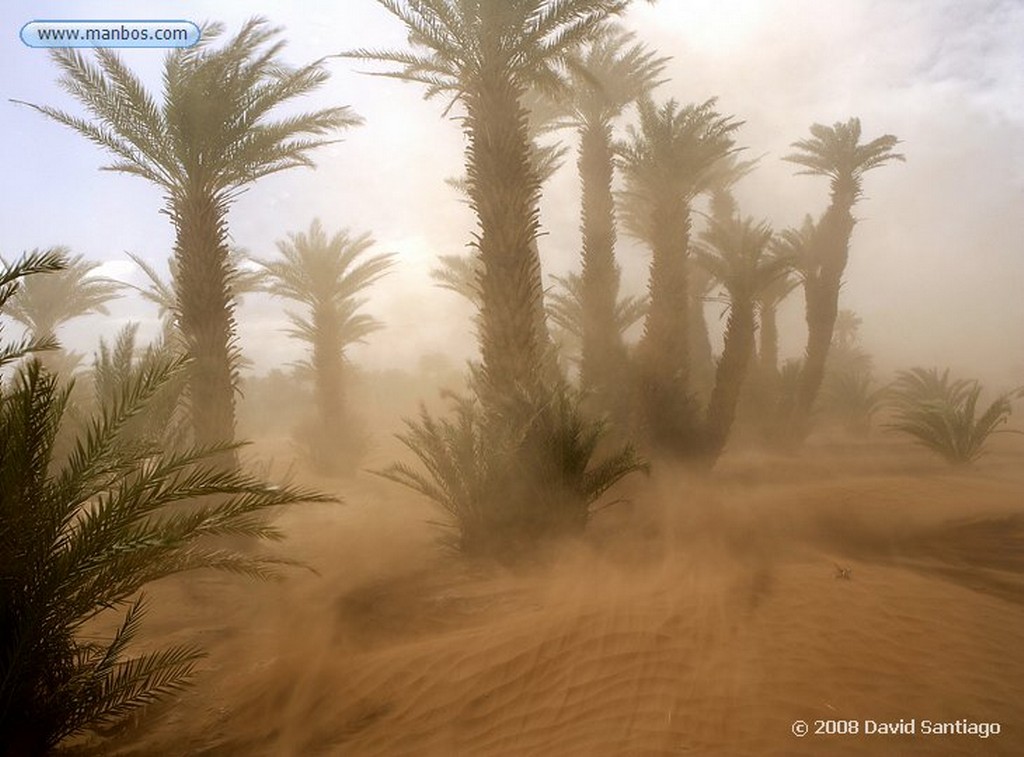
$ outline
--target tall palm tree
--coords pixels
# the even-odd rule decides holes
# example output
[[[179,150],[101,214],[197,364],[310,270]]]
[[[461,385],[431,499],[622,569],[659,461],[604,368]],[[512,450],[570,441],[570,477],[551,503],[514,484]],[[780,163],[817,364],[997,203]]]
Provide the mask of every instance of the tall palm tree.
[[[28,278],[35,274],[43,273],[53,275],[63,270],[68,263],[65,248],[56,247],[41,251],[37,249],[22,255],[14,264],[0,258],[0,313],[9,314],[10,300],[15,297]],[[17,362],[27,355],[32,353],[55,349],[58,344],[52,336],[42,339],[29,335],[18,341],[11,341],[4,336],[4,321],[0,319],[0,361],[0,369]]]
[[[35,339],[46,340],[55,338],[57,330],[61,325],[75,318],[93,313],[108,314],[105,303],[119,296],[122,285],[115,281],[106,278],[89,276],[101,263],[86,261],[81,255],[69,256],[67,248],[60,247],[53,250],[65,258],[66,267],[47,276],[31,276],[24,279],[18,290],[6,305],[6,315],[23,324]]]
[[[739,397],[754,353],[756,332],[756,307],[758,295],[772,281],[783,273],[789,264],[786,259],[769,257],[766,253],[772,238],[772,231],[766,222],[756,223],[750,218],[712,225],[702,236],[703,244],[696,249],[696,259],[728,293],[729,311],[723,351],[716,368],[715,383],[707,409],[703,453],[710,462],[714,462],[723,450],[733,422]]]
[[[474,243],[482,263],[479,335],[482,355],[481,388],[490,398],[499,400],[539,388],[545,347],[541,327],[544,320],[540,264],[536,250],[540,180],[530,158],[529,113],[523,99],[528,89],[537,86],[552,90],[564,87],[562,69],[579,44],[595,33],[604,20],[624,9],[629,0],[417,0],[378,0],[408,27],[414,51],[355,50],[348,57],[392,63],[399,67],[382,75],[423,83],[428,97],[445,94],[464,108],[463,126],[467,137],[466,172],[470,201],[479,221]]]
[[[582,361],[582,351],[586,330],[583,277],[579,273],[572,272],[564,276],[551,276],[558,288],[549,297],[548,313],[551,321],[565,334],[575,347],[574,352],[577,358]],[[647,307],[646,298],[628,295],[616,299],[610,328],[614,329],[616,340],[621,343],[625,332],[645,318]]]
[[[714,380],[715,366],[705,312],[705,303],[716,282],[705,269],[698,265],[691,265],[688,270],[690,289],[690,313],[689,317],[691,372],[693,387],[698,395],[709,396]],[[737,182],[752,171],[759,159],[740,161],[736,153],[731,153],[710,166],[707,177],[711,224],[727,224],[738,216],[738,205],[733,193],[733,188]]]
[[[615,322],[620,276],[614,255],[616,228],[612,187],[614,168],[613,123],[628,106],[657,86],[668,58],[658,57],[643,44],[635,42],[635,35],[609,23],[581,52],[571,72],[570,96],[565,102],[569,123],[575,127],[579,136],[578,167],[582,191],[581,216],[582,248],[581,258],[582,354],[580,377],[582,388],[598,395],[600,405],[608,406],[612,397],[621,396],[621,372],[626,360],[625,347]]]
[[[75,130],[116,157],[108,169],[141,177],[161,187],[176,234],[174,249],[176,308],[179,324],[189,352],[189,391],[195,440],[204,445],[230,442],[235,432],[234,391],[237,376],[233,364],[237,350],[228,258],[228,210],[241,188],[265,176],[296,167],[313,167],[309,152],[329,142],[326,135],[362,122],[348,107],[327,108],[271,121],[269,114],[275,107],[316,90],[329,77],[320,60],[298,68],[287,67],[279,57],[285,43],[278,38],[280,30],[255,17],[218,50],[210,45],[225,31],[219,23],[206,27],[197,46],[173,50],[164,61],[162,101],[158,102],[139,79],[111,49],[98,49],[91,61],[75,49],[55,49],[51,55],[63,73],[59,83],[88,110],[87,119],[49,106],[31,105],[35,110]]]
[[[169,337],[176,327],[177,298],[174,283],[177,278],[176,271],[177,266],[173,257],[169,260],[170,280],[164,279],[153,266],[139,256],[131,253],[127,253],[130,259],[141,269],[148,280],[147,286],[143,287],[128,285],[149,302],[157,306],[159,316],[163,322],[165,339]],[[228,254],[228,285],[235,305],[240,304],[243,294],[258,291],[262,283],[262,274],[245,268],[244,263],[249,257],[245,249],[235,246],[230,246]]]
[[[287,313],[292,326],[289,334],[309,344],[312,352],[309,364],[314,380],[319,430],[317,442],[321,449],[314,459],[326,470],[334,472],[343,461],[336,459],[343,446],[346,412],[344,396],[345,382],[345,349],[384,326],[379,320],[359,311],[366,301],[358,295],[386,274],[394,262],[394,254],[364,255],[375,244],[369,233],[351,237],[347,229],[328,236],[319,220],[313,220],[307,232],[293,233],[277,244],[282,259],[256,261],[268,275],[268,292],[304,305],[307,313]]]
[[[733,151],[733,132],[742,124],[714,110],[715,99],[682,107],[673,99],[658,107],[650,98],[642,98],[638,103],[639,128],[630,127],[628,139],[618,147],[626,183],[626,229],[649,245],[653,253],[649,278],[650,305],[638,354],[639,388],[642,420],[653,443],[682,454],[693,451],[698,442],[697,421],[690,394],[689,285],[688,270],[691,202],[708,187],[710,167]]]
[[[866,172],[894,161],[904,161],[904,156],[893,151],[899,141],[894,135],[885,135],[862,144],[860,119],[852,118],[845,122],[837,122],[831,127],[815,124],[810,127],[812,137],[792,143],[796,151],[783,159],[804,167],[800,174],[827,176],[830,180],[830,205],[816,226],[810,245],[810,257],[803,273],[808,331],[807,347],[789,431],[792,441],[799,442],[809,431],[811,412],[821,386],[838,310],[839,293],[848,258],[850,240],[855,223],[852,208],[861,195],[862,178]]]
[[[706,313],[706,305],[716,282],[711,275],[691,258],[688,262],[688,276],[689,296],[688,319],[691,387],[696,397],[707,399],[713,386],[714,372],[714,355],[711,342]]]

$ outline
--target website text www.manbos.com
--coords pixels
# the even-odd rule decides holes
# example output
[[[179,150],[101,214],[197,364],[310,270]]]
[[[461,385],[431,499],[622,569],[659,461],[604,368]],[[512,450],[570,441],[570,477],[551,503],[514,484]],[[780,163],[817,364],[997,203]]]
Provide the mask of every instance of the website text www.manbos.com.
[[[187,47],[199,41],[200,31],[197,25],[188,21],[54,21],[33,21],[23,26],[20,37],[25,44],[34,47]]]

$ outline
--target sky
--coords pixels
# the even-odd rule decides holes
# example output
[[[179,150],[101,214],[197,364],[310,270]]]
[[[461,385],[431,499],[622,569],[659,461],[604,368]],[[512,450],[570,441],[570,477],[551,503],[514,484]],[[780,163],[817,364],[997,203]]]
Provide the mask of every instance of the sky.
[[[637,3],[620,22],[651,48],[672,57],[655,99],[697,103],[717,96],[719,110],[744,122],[736,141],[761,162],[736,190],[742,211],[783,229],[826,209],[828,180],[794,175],[795,167],[780,160],[811,125],[861,118],[865,139],[894,133],[907,160],[866,174],[841,302],[863,318],[862,339],[883,372],[913,366],[948,366],[961,375],[982,377],[1004,387],[1024,383],[1024,41],[1024,3],[1019,0],[664,0],[654,5]],[[474,226],[473,216],[444,179],[462,174],[463,135],[440,101],[424,101],[417,85],[364,75],[364,64],[332,58],[330,82],[299,104],[303,109],[348,104],[366,121],[314,155],[316,171],[300,169],[260,180],[236,200],[229,217],[232,242],[259,257],[274,257],[276,241],[320,218],[327,228],[373,233],[377,251],[398,253],[395,271],[370,292],[366,309],[387,326],[350,357],[370,369],[414,367],[422,354],[443,353],[456,363],[474,355],[470,307],[432,284],[428,273],[438,255],[464,252]],[[231,32],[254,13],[284,27],[285,61],[297,65],[356,47],[405,47],[405,29],[373,0],[338,2],[33,2],[10,0],[0,5],[0,134],[3,191],[0,195],[0,254],[9,259],[24,250],[61,244],[102,264],[102,274],[141,286],[145,279],[125,255],[133,252],[164,272],[174,236],[158,190],[135,177],[100,171],[108,156],[71,131],[10,100],[17,99],[81,111],[56,84],[57,73],[45,50],[27,48],[17,36],[24,23],[36,19],[151,19],[222,20]],[[540,246],[545,275],[565,273],[579,267],[579,180],[572,157],[544,189]],[[284,336],[286,304],[258,294],[245,299],[238,313],[242,348],[259,373],[301,358],[302,348]],[[141,321],[143,335],[156,333],[156,312],[133,295],[113,304],[110,317],[81,318],[60,331],[69,347],[92,352],[98,335],[111,338],[127,320]],[[622,234],[617,250],[627,293],[645,289],[649,253]],[[785,306],[780,323],[784,356],[799,356],[805,335],[799,292]],[[125,50],[121,54],[155,92],[160,87],[161,50]],[[717,333],[721,331],[721,306],[711,304],[707,315]],[[575,151],[572,133],[559,137]],[[618,131],[634,117],[627,112]]]

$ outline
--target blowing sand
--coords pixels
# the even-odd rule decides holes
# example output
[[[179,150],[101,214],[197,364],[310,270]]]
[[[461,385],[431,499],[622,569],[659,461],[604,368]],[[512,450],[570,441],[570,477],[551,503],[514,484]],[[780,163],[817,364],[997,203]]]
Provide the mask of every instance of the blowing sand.
[[[710,479],[700,480],[661,466],[656,476],[627,485],[634,502],[602,511],[585,540],[516,573],[461,563],[436,551],[430,508],[389,483],[363,475],[339,488],[347,505],[295,508],[280,518],[290,537],[281,549],[316,568],[271,585],[211,574],[187,576],[152,587],[145,646],[195,641],[210,651],[193,689],[149,711],[96,750],[117,755],[619,755],[1024,754],[1024,474],[1012,453],[994,454],[972,472],[953,472],[906,445],[820,446],[801,459],[732,455]],[[856,721],[858,729],[913,719],[916,735],[792,735],[793,721]],[[924,721],[999,723],[999,735],[926,735]]]

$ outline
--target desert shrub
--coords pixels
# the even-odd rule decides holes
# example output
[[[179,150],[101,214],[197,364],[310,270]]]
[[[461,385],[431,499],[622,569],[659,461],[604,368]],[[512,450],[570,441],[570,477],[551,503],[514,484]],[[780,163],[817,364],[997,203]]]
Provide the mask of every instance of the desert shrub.
[[[979,414],[978,402],[983,389],[978,381],[950,378],[948,369],[941,373],[936,369],[915,368],[900,373],[892,386],[889,399],[894,419],[888,427],[909,435],[917,442],[954,464],[970,464],[984,454],[986,443],[994,433],[1020,433],[998,428],[1008,420],[1012,410],[1012,400],[1022,395],[1019,389],[999,395]]]
[[[155,359],[127,378],[62,452],[55,444],[65,427],[70,389],[31,357],[0,388],[0,742],[9,754],[43,754],[74,733],[118,722],[138,708],[186,685],[202,652],[193,646],[178,646],[135,656],[128,651],[145,611],[142,587],[158,578],[197,568],[217,568],[265,578],[289,560],[250,552],[242,554],[213,545],[210,539],[226,535],[278,540],[282,534],[263,518],[268,508],[300,501],[327,501],[326,496],[289,486],[272,486],[244,472],[215,465],[211,458],[231,447],[168,449],[125,432],[165,387],[184,372],[186,361]],[[115,635],[103,643],[83,629],[104,612],[127,608]],[[21,276],[47,268],[37,265],[15,265],[0,272],[0,309]],[[0,345],[0,365],[24,356],[34,345]]]
[[[498,411],[484,409],[476,399],[448,394],[453,413],[447,418],[436,418],[423,407],[417,420],[406,419],[406,431],[396,436],[417,457],[425,470],[419,471],[403,463],[396,463],[378,474],[406,486],[433,500],[446,513],[444,543],[467,555],[492,557],[502,560],[518,558],[550,538],[582,532],[590,517],[594,505],[614,483],[633,472],[647,468],[629,445],[599,457],[606,426],[582,413],[576,393],[564,386],[551,391],[542,401],[521,396]]]
[[[841,422],[848,433],[860,436],[867,434],[870,429],[872,420],[884,404],[886,389],[876,385],[870,370],[859,369],[827,374],[823,387],[821,404],[823,412]]]

